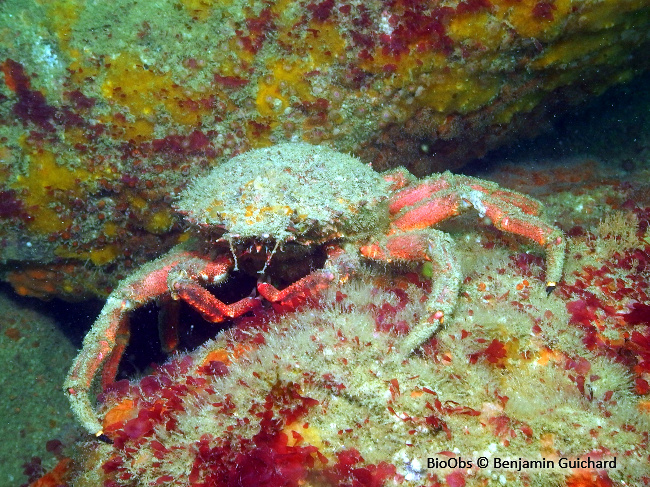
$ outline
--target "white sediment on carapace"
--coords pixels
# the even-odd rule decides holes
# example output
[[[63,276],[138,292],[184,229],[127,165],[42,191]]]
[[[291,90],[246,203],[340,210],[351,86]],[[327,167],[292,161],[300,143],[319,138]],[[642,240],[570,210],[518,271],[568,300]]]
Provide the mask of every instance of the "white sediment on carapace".
[[[388,184],[381,175],[352,156],[337,152],[325,146],[315,146],[304,143],[287,143],[243,153],[193,183],[183,192],[177,206],[190,222],[203,226],[225,228],[225,239],[265,238],[281,242],[289,240],[309,240],[317,235],[323,240],[349,234],[367,233],[378,225],[377,217],[383,213],[374,208],[388,198]]]

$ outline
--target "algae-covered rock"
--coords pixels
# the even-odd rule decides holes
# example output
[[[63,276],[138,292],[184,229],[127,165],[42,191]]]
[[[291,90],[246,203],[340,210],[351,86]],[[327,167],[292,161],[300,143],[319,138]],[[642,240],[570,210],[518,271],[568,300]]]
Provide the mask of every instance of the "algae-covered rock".
[[[337,150],[356,154],[379,170],[403,164],[419,176],[457,166],[524,132],[536,131],[548,115],[631,77],[647,66],[649,7],[645,0],[542,0],[538,1],[480,0],[440,2],[381,1],[284,1],[280,2],[116,1],[112,2],[9,0],[0,4],[0,220],[0,259],[10,264],[3,274],[21,294],[74,297],[105,293],[132,264],[146,261],[175,243],[181,230],[171,203],[193,177],[245,150],[287,140],[329,145]]]

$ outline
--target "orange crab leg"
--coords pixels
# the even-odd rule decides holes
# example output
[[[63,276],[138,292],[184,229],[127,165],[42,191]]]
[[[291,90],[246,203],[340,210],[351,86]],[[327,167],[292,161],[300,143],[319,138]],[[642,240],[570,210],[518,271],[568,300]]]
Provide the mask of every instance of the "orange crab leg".
[[[424,200],[434,197],[439,200],[437,193],[452,188],[466,188],[480,192],[514,206],[531,215],[539,215],[542,207],[541,203],[535,199],[512,190],[500,188],[496,183],[482,180],[468,176],[455,175],[447,171],[440,176],[430,179],[426,179],[416,186],[408,187],[396,193],[391,199],[389,210],[392,215],[409,206],[414,206]],[[389,173],[386,178],[391,182],[395,176]]]
[[[490,219],[493,225],[500,230],[525,237],[537,243],[547,251],[546,276],[547,282],[546,289],[547,293],[552,292],[561,278],[565,254],[566,241],[561,231],[545,222],[536,216],[513,211],[506,212],[501,208],[503,205],[498,204],[487,196],[483,201],[486,216]]]
[[[262,282],[257,285],[258,291],[265,299],[271,302],[285,304],[294,307],[309,297],[328,287],[334,276],[331,272],[323,270],[313,272],[290,285],[283,290],[279,290],[269,283]]]
[[[552,291],[561,277],[564,259],[565,241],[562,232],[537,217],[541,209],[541,203],[534,199],[513,191],[502,189],[495,183],[474,178],[445,172],[439,178],[425,181],[417,186],[400,191],[392,198],[389,208],[391,213],[401,211],[400,215],[391,223],[391,232],[395,233],[431,227],[446,219],[457,215],[468,208],[473,207],[483,216],[489,218],[493,225],[500,230],[528,238],[543,247],[547,253],[547,294]]]
[[[118,371],[119,364],[129,342],[130,332],[127,318],[124,316],[117,328],[115,336],[115,344],[112,351],[108,353],[108,357],[102,369],[102,378],[101,380],[102,388],[105,388],[114,382]]]
[[[399,233],[385,237],[376,242],[361,247],[361,254],[368,258],[390,262],[394,260],[403,261],[432,261],[434,269],[434,275],[432,279],[432,288],[426,303],[426,314],[411,330],[400,348],[407,355],[427,341],[438,329],[446,317],[452,313],[456,302],[461,280],[460,266],[455,254],[453,241],[450,236],[436,229]]]
[[[434,194],[450,188],[450,183],[443,177],[431,180],[425,180],[424,182],[413,187],[408,187],[400,191],[392,197],[389,206],[389,210],[390,214],[395,214],[407,206],[412,206],[421,201],[429,198]]]
[[[393,260],[412,261],[430,261],[431,259],[428,253],[429,243],[428,234],[420,232],[411,232],[413,233],[398,234],[390,236],[381,240],[380,242],[372,243],[360,247],[360,251],[363,256],[375,260],[379,260],[389,262]]]
[[[451,175],[454,181],[453,186],[458,187],[464,186],[471,189],[492,197],[516,207],[528,214],[533,215],[539,215],[542,208],[542,203],[535,199],[515,191],[502,188],[496,183],[462,175]]]
[[[547,244],[550,236],[556,232],[555,228],[539,219],[530,215],[517,215],[512,212],[506,212],[496,203],[486,198],[483,201],[485,211],[485,215],[495,227],[502,231],[523,236],[532,240],[542,246]]]
[[[456,192],[454,191],[438,197],[406,211],[392,222],[391,226],[402,231],[420,229],[431,227],[444,220],[460,214],[460,205],[461,201]]]
[[[168,353],[176,349],[179,343],[179,336],[178,329],[180,309],[179,302],[170,298],[162,298],[159,301],[160,308],[158,315],[158,328],[160,341],[164,352]]]
[[[202,315],[205,320],[214,323],[218,323],[228,318],[234,318],[240,316],[245,313],[259,308],[261,303],[258,299],[252,298],[244,298],[232,304],[225,304],[196,282],[187,280],[189,281],[177,281],[173,290],[179,298],[186,302]]]
[[[86,429],[97,436],[103,438],[102,428],[91,402],[90,391],[94,379],[98,371],[102,371],[102,381],[105,385],[113,380],[128,338],[128,313],[137,308],[170,292],[170,274],[181,275],[189,279],[210,279],[214,282],[225,277],[233,264],[232,258],[227,255],[218,256],[214,261],[196,255],[181,248],[144,266],[123,281],[119,285],[108,298],[98,318],[84,340],[82,349],[76,358],[69,372],[64,385],[74,412]]]
[[[489,195],[500,200],[510,204],[520,209],[527,214],[538,216],[541,212],[542,206],[541,202],[514,191],[500,189],[489,193]]]

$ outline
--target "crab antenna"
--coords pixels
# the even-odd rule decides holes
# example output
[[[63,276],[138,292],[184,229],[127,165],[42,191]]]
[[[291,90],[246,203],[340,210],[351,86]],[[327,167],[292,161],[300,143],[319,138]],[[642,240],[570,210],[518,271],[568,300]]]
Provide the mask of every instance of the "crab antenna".
[[[263,274],[266,270],[271,261],[272,258],[278,249],[280,245],[280,240],[276,240],[274,247],[270,254],[268,256],[264,265],[264,267],[257,273]]]
[[[228,240],[230,250],[232,255],[234,264],[233,269],[233,271],[238,271],[238,265],[237,256],[235,252],[234,244],[234,240],[232,235],[228,234],[226,238],[227,242]]]

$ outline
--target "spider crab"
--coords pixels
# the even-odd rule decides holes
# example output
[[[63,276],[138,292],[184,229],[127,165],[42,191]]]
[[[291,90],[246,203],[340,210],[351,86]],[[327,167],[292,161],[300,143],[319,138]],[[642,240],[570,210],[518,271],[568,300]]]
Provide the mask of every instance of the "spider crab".
[[[182,194],[178,204],[179,210],[196,230],[196,235],[158,259],[147,264],[121,282],[109,297],[68,374],[65,387],[76,415],[88,431],[107,441],[90,398],[90,388],[97,373],[101,371],[103,386],[114,380],[121,357],[129,338],[128,313],[150,301],[184,300],[211,323],[237,317],[258,307],[262,297],[270,302],[295,304],[304,296],[327,286],[335,277],[344,278],[340,255],[360,254],[368,259],[386,261],[431,261],[434,267],[434,277],[424,316],[419,323],[415,323],[399,348],[407,355],[424,343],[453,311],[460,285],[461,277],[451,237],[433,226],[472,207],[499,230],[526,237],[547,251],[547,292],[552,291],[562,274],[565,241],[562,232],[539,217],[541,203],[519,193],[501,188],[495,183],[446,172],[419,181],[402,169],[379,174],[353,157],[323,147],[299,143],[287,143],[241,154],[196,181]],[[259,282],[256,289],[261,297],[247,297],[227,305],[205,289],[205,285],[223,283],[245,252],[262,243],[270,248],[263,271],[274,254],[296,255],[296,250],[328,245],[330,256],[324,266],[280,290],[265,282]],[[163,331],[160,336],[171,350],[176,343],[174,334]]]

